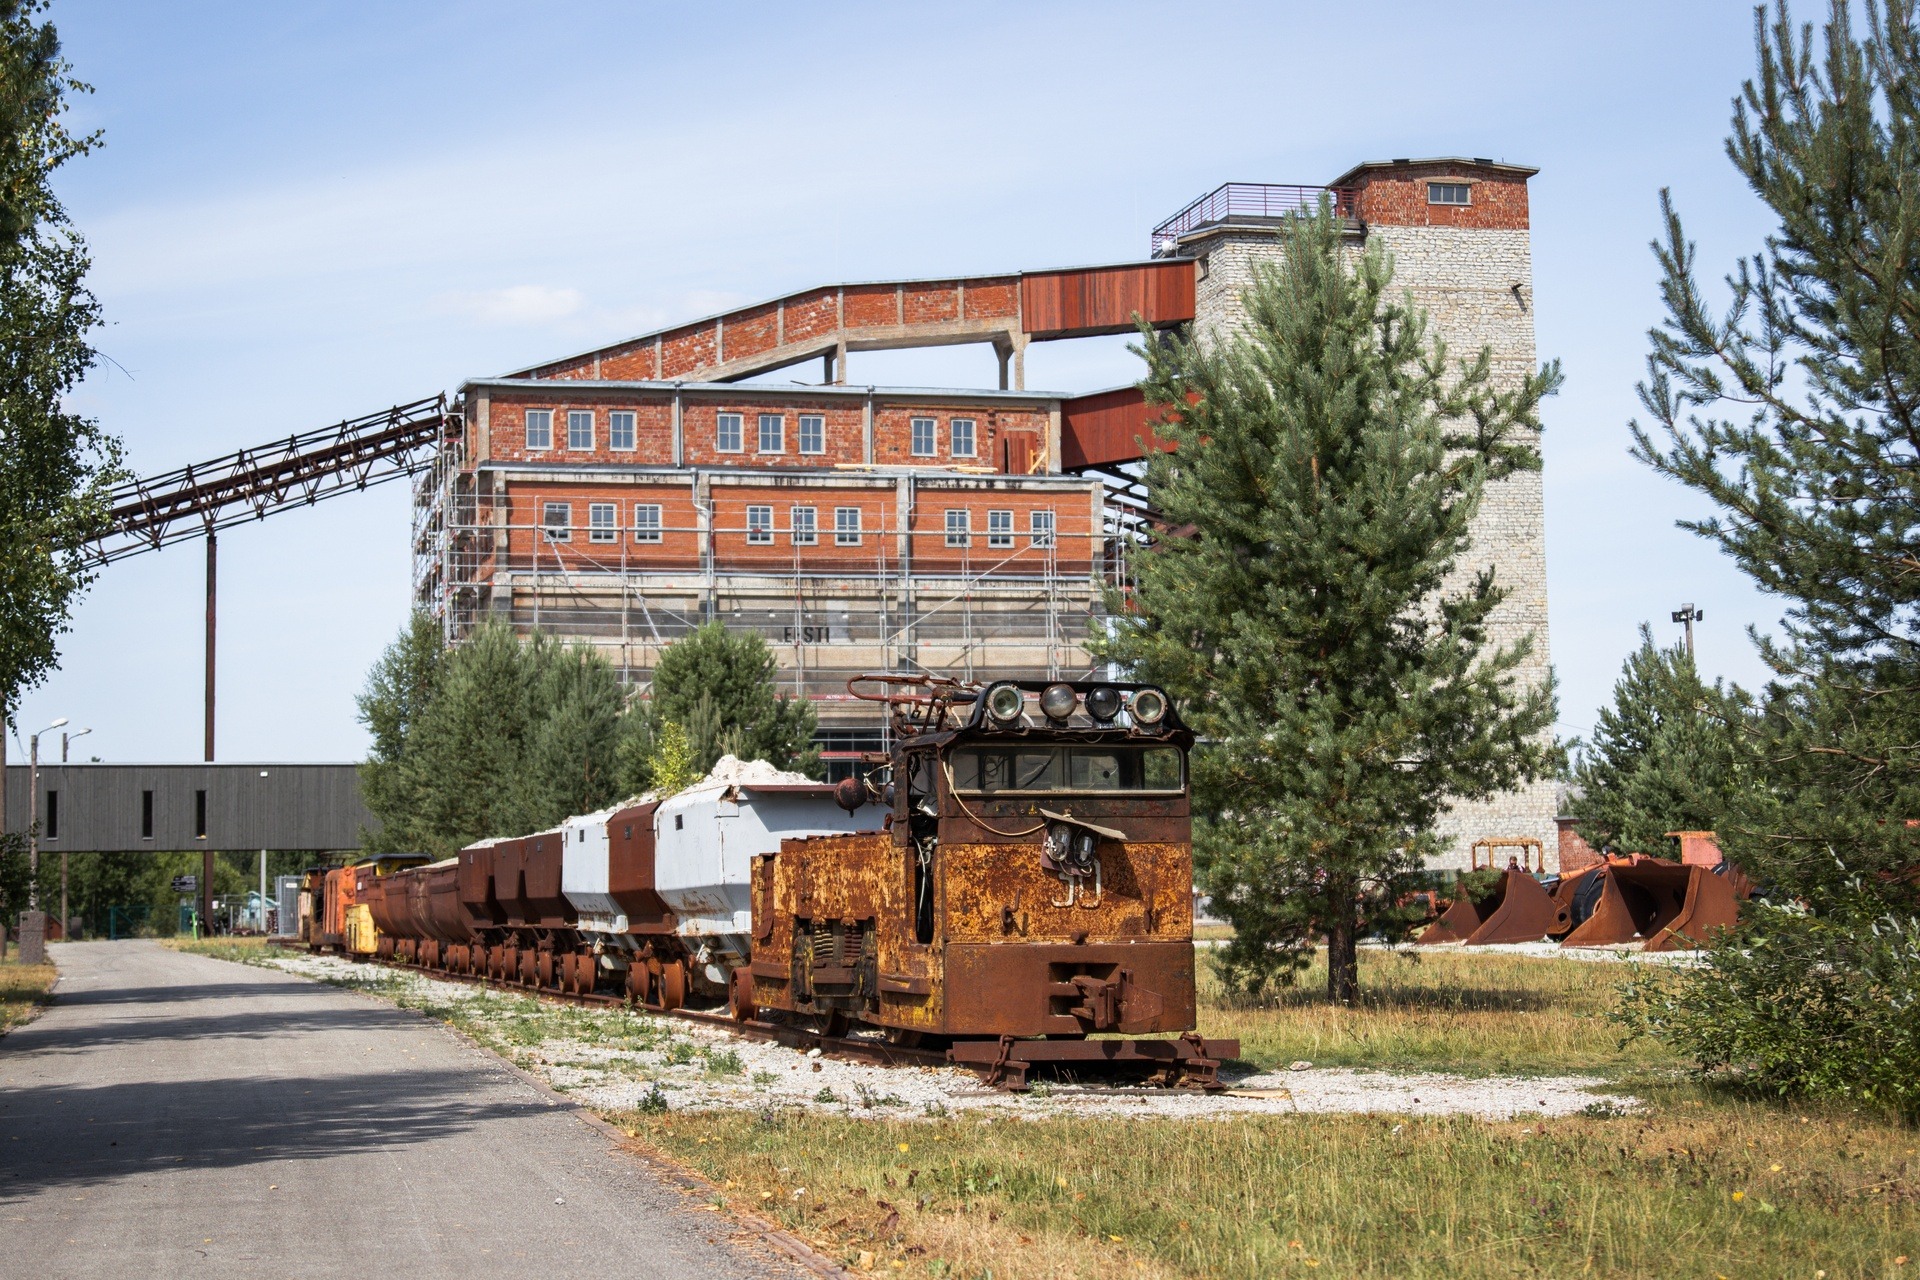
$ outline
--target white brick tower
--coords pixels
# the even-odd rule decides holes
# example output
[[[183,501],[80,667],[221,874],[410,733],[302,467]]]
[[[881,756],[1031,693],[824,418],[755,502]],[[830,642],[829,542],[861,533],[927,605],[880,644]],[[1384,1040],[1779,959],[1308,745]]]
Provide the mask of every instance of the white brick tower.
[[[1515,387],[1536,364],[1527,183],[1537,170],[1479,159],[1442,158],[1367,163],[1351,170],[1331,183],[1340,210],[1348,215],[1356,246],[1378,242],[1393,258],[1396,285],[1409,291],[1456,360],[1490,346],[1497,385]],[[1251,186],[1221,188],[1155,231],[1155,253],[1196,258],[1195,329],[1203,335],[1229,333],[1245,323],[1242,300],[1254,263],[1279,256],[1273,229],[1285,213],[1317,201],[1320,190]],[[1550,678],[1542,476],[1530,471],[1489,487],[1474,526],[1472,550],[1459,569],[1462,576],[1490,564],[1510,594],[1493,619],[1491,638],[1502,645],[1531,634],[1533,653],[1517,675],[1529,687]],[[1528,837],[1540,840],[1550,869],[1557,866],[1556,785],[1546,778],[1523,789],[1453,808],[1440,826],[1453,843],[1436,867],[1466,869],[1471,843],[1477,839]]]

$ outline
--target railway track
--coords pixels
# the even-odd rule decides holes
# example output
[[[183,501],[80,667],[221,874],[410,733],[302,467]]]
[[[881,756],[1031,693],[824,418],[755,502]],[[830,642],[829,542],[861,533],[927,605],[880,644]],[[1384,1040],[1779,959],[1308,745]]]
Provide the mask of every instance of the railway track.
[[[1169,1071],[1178,1086],[1216,1093],[1226,1088],[1215,1078],[1219,1064],[1237,1053],[1237,1042],[1207,1041],[1193,1034],[1174,1040],[1023,1041],[1008,1036],[998,1041],[966,1041],[947,1049],[899,1044],[876,1038],[841,1036],[762,1019],[742,1020],[728,1014],[681,1008],[671,1009],[600,992],[582,993],[413,964],[380,957],[319,948],[292,941],[275,941],[280,949],[308,954],[334,954],[358,963],[464,984],[523,993],[554,1002],[593,1007],[626,1008],[722,1030],[754,1040],[820,1052],[823,1056],[884,1066],[959,1066],[975,1071],[987,1085],[1009,1091],[1024,1090],[1029,1072],[1043,1064],[1084,1069],[1157,1067]]]

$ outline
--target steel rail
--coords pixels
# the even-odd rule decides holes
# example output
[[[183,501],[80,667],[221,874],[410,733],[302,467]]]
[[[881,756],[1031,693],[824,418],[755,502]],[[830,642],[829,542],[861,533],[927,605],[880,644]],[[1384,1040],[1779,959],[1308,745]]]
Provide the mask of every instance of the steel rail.
[[[964,1060],[952,1057],[946,1049],[934,1049],[845,1036],[836,1036],[759,1019],[741,1020],[728,1014],[683,1008],[671,1009],[599,992],[578,993],[485,975],[462,973],[385,957],[341,952],[342,958],[429,977],[527,994],[537,998],[591,1007],[624,1008],[722,1030],[754,1040],[821,1052],[823,1056],[887,1066],[936,1066],[971,1070],[990,1086],[1024,1088],[1024,1071],[1016,1068],[1010,1083],[1003,1073],[1004,1062],[991,1062],[975,1054]],[[1026,1065],[1098,1068],[1098,1058],[1033,1061]],[[286,950],[320,954],[324,949],[293,939],[276,939],[273,944]],[[1224,1042],[1207,1042],[1190,1035],[1175,1041],[1147,1043],[1172,1045],[1184,1042],[1208,1048]],[[1210,1080],[1200,1088],[1205,1092],[1218,1092],[1224,1087]],[[1001,1058],[1008,1048],[1025,1043],[1001,1041]],[[1188,1060],[1188,1065],[1206,1064],[1205,1057]],[[1165,1065],[1176,1065],[1178,1058],[1168,1058]],[[1127,1059],[1131,1065],[1140,1065],[1140,1059]],[[1135,1092],[1117,1089],[1098,1092]]]

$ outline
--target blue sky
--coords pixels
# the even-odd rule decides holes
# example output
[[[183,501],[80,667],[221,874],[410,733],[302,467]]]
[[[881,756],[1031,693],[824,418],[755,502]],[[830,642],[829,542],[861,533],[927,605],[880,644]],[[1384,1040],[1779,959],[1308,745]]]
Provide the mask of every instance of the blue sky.
[[[125,439],[134,468],[158,471],[722,307],[825,281],[1044,267],[1144,257],[1151,225],[1220,181],[1325,182],[1360,160],[1441,154],[1487,155],[1541,168],[1532,190],[1539,350],[1564,362],[1567,387],[1548,407],[1545,451],[1552,635],[1564,733],[1586,731],[1643,619],[1665,638],[1680,602],[1700,603],[1702,667],[1748,683],[1761,676],[1742,629],[1779,613],[1706,544],[1672,526],[1702,505],[1627,458],[1627,427],[1657,300],[1650,252],[1660,187],[1672,186],[1711,275],[1759,243],[1767,218],[1722,156],[1730,100],[1753,63],[1747,4],[1205,4],[731,5],[361,3],[266,5],[58,0],[52,13],[77,74],[97,88],[75,111],[106,143],[61,179],[69,210],[94,247],[105,361],[76,400]],[[351,698],[408,609],[406,493],[390,486],[222,535],[219,756],[228,759],[343,759],[365,750]],[[112,760],[199,758],[202,556],[192,542],[107,568],[76,615],[59,673],[23,700],[24,731],[64,715],[95,733],[76,749]],[[1123,340],[1036,345],[1027,385],[1076,392],[1135,378]],[[992,385],[990,348],[855,356],[857,381]]]

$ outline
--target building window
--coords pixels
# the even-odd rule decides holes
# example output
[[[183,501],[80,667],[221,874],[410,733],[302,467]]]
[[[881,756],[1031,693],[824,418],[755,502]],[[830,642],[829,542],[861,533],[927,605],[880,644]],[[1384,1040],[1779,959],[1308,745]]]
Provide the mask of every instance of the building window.
[[[589,507],[589,541],[596,543],[612,543],[617,541],[616,503],[591,503]]]
[[[1013,526],[1013,512],[1009,510],[994,510],[989,512],[988,545],[993,548],[1010,548],[1014,545]]]
[[[1465,183],[1446,183],[1430,182],[1428,186],[1428,200],[1430,205],[1468,206],[1470,202],[1470,185]]]
[[[773,542],[773,524],[772,507],[755,505],[747,507],[748,543],[753,544],[769,544]]]
[[[799,452],[803,454],[822,454],[826,452],[825,435],[825,417],[817,415],[804,415],[799,418]]]
[[[628,411],[616,411],[609,414],[610,449],[629,451],[636,449],[636,413]]]
[[[950,422],[950,452],[955,457],[976,457],[975,434],[976,422],[971,419],[955,418]]]
[[[567,412],[567,448],[572,451],[591,451],[594,446],[594,432],[593,415],[591,411],[573,410]]]
[[[970,513],[966,510],[950,510],[945,511],[945,545],[949,547],[966,547],[970,545]]]
[[[636,504],[634,508],[634,519],[633,530],[635,543],[660,543],[662,539],[662,506],[655,504]]]
[[[730,413],[717,414],[716,427],[716,449],[721,452],[743,453],[743,420],[741,415]]]
[[[839,546],[859,546],[862,540],[861,525],[861,510],[856,507],[837,507],[835,511],[835,544]]]
[[[154,793],[150,790],[143,790],[141,794],[141,808],[140,827],[142,839],[149,840],[153,838],[154,824]]]
[[[571,505],[565,502],[545,502],[542,509],[542,527],[545,538],[552,542],[561,542],[570,541]]]
[[[195,827],[194,832],[195,838],[205,839],[208,831],[207,792],[203,790],[196,790],[194,810],[195,816]]]
[[[760,414],[758,420],[758,441],[757,452],[764,454],[784,454],[784,417],[777,414]]]
[[[817,541],[817,517],[816,508],[809,506],[795,506],[790,509],[791,527],[791,541],[793,545],[815,545]]]
[[[1038,547],[1053,547],[1055,540],[1055,526],[1054,513],[1050,510],[1036,510],[1030,513],[1030,545]]]
[[[937,455],[937,421],[932,418],[916,418],[910,420],[911,436],[911,452],[913,456],[933,457]]]
[[[552,447],[552,427],[553,415],[551,410],[541,409],[531,409],[526,411],[525,419],[526,439],[526,448],[530,450],[546,450]]]
[[[57,840],[59,836],[59,791],[50,789],[45,792],[45,837],[49,840]]]

